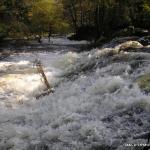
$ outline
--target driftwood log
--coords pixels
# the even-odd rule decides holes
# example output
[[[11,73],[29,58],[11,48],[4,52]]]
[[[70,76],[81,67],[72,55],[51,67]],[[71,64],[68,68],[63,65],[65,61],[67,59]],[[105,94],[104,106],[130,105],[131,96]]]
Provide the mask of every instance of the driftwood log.
[[[40,99],[39,98],[44,96],[49,95],[49,94],[54,92],[54,90],[50,85],[44,72],[44,70],[42,64],[39,60],[36,60],[35,62],[37,70],[37,71],[41,76],[43,80],[46,87],[46,90],[38,95],[37,94],[36,99]]]

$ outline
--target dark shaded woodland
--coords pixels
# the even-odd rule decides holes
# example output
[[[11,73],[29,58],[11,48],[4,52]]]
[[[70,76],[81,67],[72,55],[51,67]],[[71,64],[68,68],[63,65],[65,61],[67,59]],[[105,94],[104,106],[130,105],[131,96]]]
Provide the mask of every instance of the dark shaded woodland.
[[[74,33],[69,36],[70,39],[76,39],[80,40],[84,39],[89,40],[95,40],[99,39],[104,40],[105,38],[109,38],[113,36],[140,35],[147,34],[150,29],[150,1],[148,0],[92,0],[36,0],[0,0],[0,40],[7,37],[20,38],[25,37],[30,38],[33,36],[51,36],[51,34],[63,34]]]

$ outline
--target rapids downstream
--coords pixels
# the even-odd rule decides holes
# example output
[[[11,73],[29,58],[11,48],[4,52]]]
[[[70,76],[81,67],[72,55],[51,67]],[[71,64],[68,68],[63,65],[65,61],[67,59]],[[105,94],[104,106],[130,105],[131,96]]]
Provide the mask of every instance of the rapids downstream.
[[[78,48],[74,48],[74,45],[87,44],[85,41],[79,42],[66,40],[68,39],[58,38],[60,39],[52,39],[56,49],[52,51],[32,51],[15,53],[0,61],[0,150],[120,150],[137,149],[137,147],[128,147],[124,144],[142,144],[147,143],[147,139],[136,139],[135,136],[142,133],[150,131],[150,95],[141,90],[135,80],[142,75],[150,73],[150,46],[145,47],[146,51],[141,51],[141,47],[137,50],[119,51],[124,45],[124,39],[116,39],[100,48],[94,49],[90,51],[80,52]],[[35,98],[38,94],[44,92],[45,86],[40,76],[36,71],[34,60],[39,59],[43,66],[50,85],[54,87],[55,92],[43,97],[39,99]],[[45,43],[40,46],[41,50]],[[36,49],[40,47],[34,47]]]

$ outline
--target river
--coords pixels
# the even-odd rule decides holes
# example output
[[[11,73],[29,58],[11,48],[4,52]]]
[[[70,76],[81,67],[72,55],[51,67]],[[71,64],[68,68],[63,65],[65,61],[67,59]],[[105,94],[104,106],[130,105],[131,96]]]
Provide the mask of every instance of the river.
[[[150,52],[125,52],[117,53],[121,43],[112,41],[100,48],[94,49],[90,51],[80,51],[79,46],[87,44],[86,41],[79,42],[75,41],[70,41],[63,38],[52,39],[53,50],[49,50],[46,39],[41,45],[35,45],[22,46],[21,49],[28,49],[28,51],[14,53],[0,62],[0,146],[0,150],[122,150],[131,149],[131,147],[126,147],[125,144],[133,144],[146,143],[147,139],[135,139],[134,136],[149,131],[150,125],[150,95],[143,92],[135,81],[139,76],[150,73]],[[36,71],[35,60],[40,60],[43,66],[46,75],[50,84],[55,90],[55,92],[38,99],[34,98],[46,89],[41,77]],[[34,52],[29,50],[34,48]]]

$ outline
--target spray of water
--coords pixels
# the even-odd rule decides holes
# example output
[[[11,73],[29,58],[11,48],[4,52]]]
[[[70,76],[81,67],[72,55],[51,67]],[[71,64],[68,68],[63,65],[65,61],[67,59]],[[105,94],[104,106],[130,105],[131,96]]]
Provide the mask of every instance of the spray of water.
[[[149,72],[150,63],[147,61],[150,57],[149,53],[139,53],[123,52],[118,55],[118,50],[120,46],[112,47],[109,45],[101,49],[95,49],[89,52],[78,53],[72,52],[61,53],[57,52],[22,53],[15,55],[9,57],[7,61],[0,62],[0,73],[1,71],[0,81],[0,149],[25,150],[44,150],[48,149],[53,150],[75,150],[80,149],[84,150],[101,149],[108,147],[120,150],[124,148],[124,143],[131,143],[146,142],[146,140],[136,140],[131,137],[140,132],[147,131],[149,127],[150,96],[143,93],[135,81],[135,79],[139,76]],[[36,69],[33,62],[37,57],[43,64],[45,73],[51,86],[55,87],[55,91],[56,92],[36,100],[35,96],[44,90],[45,86],[41,80],[40,75],[36,73]],[[137,63],[137,58],[142,58],[142,63],[136,67],[132,64]]]

